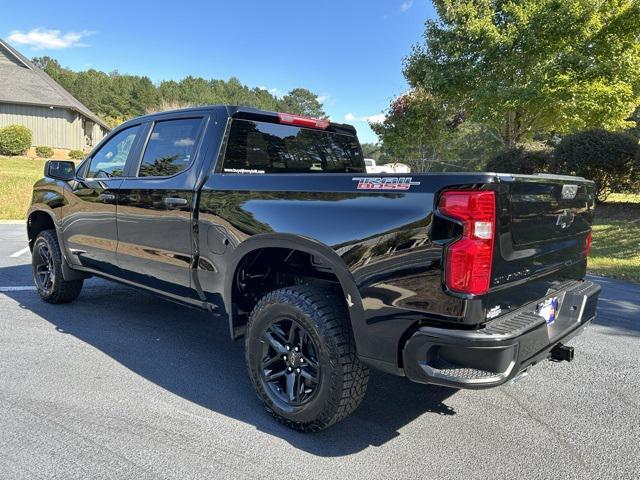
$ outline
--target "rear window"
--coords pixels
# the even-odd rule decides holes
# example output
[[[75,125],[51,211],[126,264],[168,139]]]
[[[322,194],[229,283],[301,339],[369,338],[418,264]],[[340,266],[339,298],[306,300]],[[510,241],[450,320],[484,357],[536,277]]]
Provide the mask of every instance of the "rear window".
[[[245,120],[233,120],[230,131],[223,167],[224,172],[233,173],[361,173],[365,171],[361,149],[355,136],[332,133],[325,131],[271,123]]]
[[[192,160],[198,133],[202,121],[199,117],[194,119],[176,119],[156,122],[151,134],[139,170],[139,177],[154,176],[172,176],[188,168]]]

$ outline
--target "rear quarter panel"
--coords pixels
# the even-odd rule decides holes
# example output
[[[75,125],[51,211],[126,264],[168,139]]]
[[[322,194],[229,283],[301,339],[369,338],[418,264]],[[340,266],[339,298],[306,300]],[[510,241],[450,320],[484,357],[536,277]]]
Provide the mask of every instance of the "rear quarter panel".
[[[289,234],[312,240],[337,254],[346,267],[361,298],[353,299],[352,318],[360,355],[381,358],[380,345],[394,345],[381,356],[395,364],[397,345],[401,335],[418,320],[448,321],[461,322],[467,309],[465,300],[445,294],[441,285],[441,269],[442,247],[432,241],[430,236],[436,195],[442,188],[453,185],[471,185],[495,181],[493,176],[478,174],[452,174],[412,175],[413,181],[420,183],[405,191],[357,191],[355,178],[366,176],[361,174],[289,174],[257,175],[216,173],[210,176],[202,188],[199,209],[201,260],[199,278],[209,301],[215,301],[229,272],[228,260],[234,249],[252,237],[263,234]],[[366,330],[363,335],[357,335],[358,330]]]

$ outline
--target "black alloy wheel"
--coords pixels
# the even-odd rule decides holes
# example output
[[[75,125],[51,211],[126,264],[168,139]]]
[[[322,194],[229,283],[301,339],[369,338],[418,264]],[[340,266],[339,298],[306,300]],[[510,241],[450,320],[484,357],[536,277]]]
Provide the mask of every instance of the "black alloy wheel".
[[[83,285],[83,280],[65,280],[63,273],[63,266],[65,261],[62,255],[55,230],[42,230],[33,241],[32,254],[32,269],[35,286],[41,299],[49,303],[58,304],[71,302],[79,296]]]
[[[310,401],[317,391],[321,373],[318,359],[317,348],[307,330],[292,318],[283,318],[272,321],[263,332],[262,336],[264,340],[261,370],[261,378],[269,389],[285,404],[292,407],[302,405]]]
[[[38,285],[37,285],[45,294],[49,294],[53,291],[55,279],[55,267],[52,254],[48,245],[44,242],[40,242],[34,252],[34,276]]]

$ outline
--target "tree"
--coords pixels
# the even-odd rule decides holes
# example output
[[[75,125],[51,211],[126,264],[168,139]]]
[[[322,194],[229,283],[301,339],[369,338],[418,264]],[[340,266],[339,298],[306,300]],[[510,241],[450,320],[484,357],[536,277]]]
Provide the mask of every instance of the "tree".
[[[326,117],[326,113],[323,110],[322,105],[318,100],[317,95],[310,91],[304,88],[295,88],[282,98],[279,103],[278,108],[281,111],[294,114],[310,116],[316,118],[322,118]]]
[[[449,132],[447,113],[447,106],[436,100],[424,90],[416,89],[398,97],[392,101],[385,119],[379,123],[371,123],[370,126],[383,142],[385,152],[399,160],[436,159],[444,142],[442,140]]]
[[[364,158],[370,158],[376,160],[377,164],[384,164],[386,159],[382,150],[382,146],[380,144],[370,143],[362,143],[361,146]]]
[[[42,57],[37,57],[32,59],[32,62],[39,68],[43,70],[50,69],[60,70],[61,67],[58,61],[48,56],[44,56]]]
[[[467,120],[486,126],[508,148],[533,137],[534,133],[563,133],[594,127],[616,129],[631,125],[627,119],[638,103],[640,88],[640,3],[633,0],[433,0],[440,19],[427,21],[424,36],[425,44],[415,46],[411,54],[405,59],[404,72],[411,86],[422,89],[465,112]]]
[[[382,141],[382,155],[386,161],[401,161],[409,165],[414,172],[439,171],[474,171],[480,169],[496,150],[496,141],[480,126],[464,121],[464,114],[454,109],[445,102],[437,99],[422,89],[415,89],[392,101],[383,122],[370,124],[372,129]]]
[[[296,88],[280,99],[267,90],[256,88],[252,89],[242,84],[238,78],[232,77],[228,80],[212,79],[208,80],[200,77],[188,76],[179,81],[163,81],[158,85],[154,85],[148,77],[144,76],[122,74],[117,71],[107,73],[93,69],[78,72],[62,67],[54,58],[46,57],[33,58],[33,62],[108,124],[113,127],[132,117],[155,111],[161,111],[174,106],[194,106],[212,104],[227,104],[253,107],[269,111],[282,111],[318,117],[326,116],[315,94],[305,88]]]

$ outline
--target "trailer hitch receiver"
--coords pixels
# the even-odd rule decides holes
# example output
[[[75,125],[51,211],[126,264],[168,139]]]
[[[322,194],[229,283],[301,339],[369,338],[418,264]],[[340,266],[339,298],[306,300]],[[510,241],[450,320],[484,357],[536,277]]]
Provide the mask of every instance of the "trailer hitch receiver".
[[[569,346],[564,345],[560,343],[554,346],[550,352],[550,356],[549,357],[551,361],[559,362],[564,361],[571,362],[574,357],[574,348]]]

